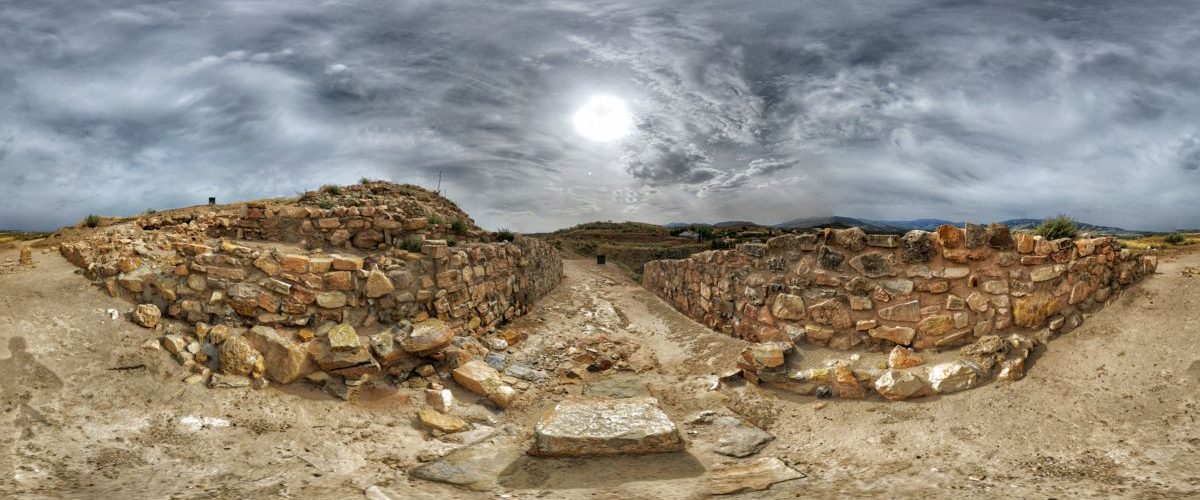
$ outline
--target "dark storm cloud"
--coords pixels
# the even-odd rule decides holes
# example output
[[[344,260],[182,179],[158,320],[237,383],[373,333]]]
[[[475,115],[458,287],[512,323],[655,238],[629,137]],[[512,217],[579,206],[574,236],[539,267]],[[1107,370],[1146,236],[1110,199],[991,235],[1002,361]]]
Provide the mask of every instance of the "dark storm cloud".
[[[828,212],[876,218],[935,216],[979,220],[1068,212],[1090,222],[1158,229],[1200,225],[1200,21],[1200,11],[1187,1],[1130,2],[782,2],[582,1],[504,2],[360,1],[315,3],[261,0],[201,2],[14,0],[5,3],[0,24],[0,227],[42,228],[76,221],[88,213],[124,213],[203,202],[210,195],[225,200],[292,194],[322,184],[376,176],[433,187],[440,173],[447,193],[486,226],[540,231],[591,219],[694,220],[753,219],[768,223]],[[594,144],[572,130],[570,116],[595,93],[626,99],[637,128],[620,142]]]

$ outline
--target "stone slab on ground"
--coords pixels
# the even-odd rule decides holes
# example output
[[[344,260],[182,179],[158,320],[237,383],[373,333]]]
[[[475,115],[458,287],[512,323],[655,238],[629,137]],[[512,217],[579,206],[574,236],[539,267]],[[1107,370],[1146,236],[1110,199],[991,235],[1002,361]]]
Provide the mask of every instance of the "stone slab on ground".
[[[789,466],[777,457],[768,457],[748,461],[714,466],[709,473],[709,481],[710,493],[714,495],[721,495],[762,490],[766,489],[777,483],[800,478],[805,476]]]
[[[413,469],[410,473],[413,477],[430,481],[446,483],[476,491],[488,491],[497,487],[500,476],[521,457],[522,451],[517,439],[516,431],[511,425],[498,430],[489,437],[477,443],[459,448],[432,462]]]
[[[576,397],[565,399],[546,412],[537,423],[531,455],[550,457],[573,457],[678,452],[685,448],[676,426],[660,408],[657,399],[648,397],[614,399],[605,397]]]

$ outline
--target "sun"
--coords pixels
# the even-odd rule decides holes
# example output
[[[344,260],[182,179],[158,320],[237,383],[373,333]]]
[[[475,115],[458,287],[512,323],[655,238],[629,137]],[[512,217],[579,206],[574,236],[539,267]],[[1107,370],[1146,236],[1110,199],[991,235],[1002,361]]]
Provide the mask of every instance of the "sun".
[[[607,142],[619,139],[627,135],[632,130],[633,118],[623,99],[609,95],[593,95],[573,115],[572,122],[577,132],[588,140],[599,142]]]

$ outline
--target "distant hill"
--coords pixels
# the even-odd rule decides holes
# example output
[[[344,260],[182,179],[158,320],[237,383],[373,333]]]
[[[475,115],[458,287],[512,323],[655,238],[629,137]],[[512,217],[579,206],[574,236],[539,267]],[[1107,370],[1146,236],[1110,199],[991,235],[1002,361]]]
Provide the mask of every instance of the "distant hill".
[[[1118,227],[1106,226],[1090,224],[1085,222],[1076,222],[1080,231],[1098,234],[1131,235],[1142,235],[1151,234],[1154,232],[1149,231],[1131,230]],[[1041,223],[1043,219],[1012,219],[1000,222],[1007,225],[1012,229],[1031,230],[1035,228]]]

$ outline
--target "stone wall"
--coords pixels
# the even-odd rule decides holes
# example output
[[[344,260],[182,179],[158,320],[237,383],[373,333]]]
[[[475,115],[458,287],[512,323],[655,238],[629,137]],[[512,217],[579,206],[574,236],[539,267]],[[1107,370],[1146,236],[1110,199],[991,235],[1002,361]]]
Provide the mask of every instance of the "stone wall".
[[[992,332],[1035,330],[1047,325],[1051,330],[1072,329],[1081,322],[1083,313],[1093,312],[1115,297],[1123,288],[1155,270],[1157,257],[1122,250],[1113,237],[1049,240],[1027,233],[1011,234],[1004,225],[981,226],[969,224],[964,228],[943,225],[937,232],[913,231],[903,235],[869,235],[857,228],[778,236],[762,244],[741,244],[734,250],[701,252],[687,259],[656,261],[647,264],[643,285],[685,314],[711,328],[754,342],[774,341],[805,342],[841,349],[904,346],[922,349],[958,346]]]
[[[341,199],[353,205],[322,208],[301,204],[253,203],[227,208],[189,210],[143,217],[92,232],[89,236],[60,244],[60,253],[113,295],[139,303],[132,320],[162,332],[161,345],[215,386],[245,385],[268,378],[283,384],[314,373],[337,377],[335,386],[344,388],[385,372],[403,381],[416,367],[430,363],[452,369],[513,341],[501,325],[525,312],[562,280],[562,262],[555,247],[543,241],[519,236],[513,241],[489,241],[491,235],[474,227],[467,218],[458,228],[436,222],[456,219],[457,207],[425,190],[410,194],[410,187],[378,183],[370,186],[342,188],[354,197]],[[466,241],[457,242],[433,238],[449,232]],[[372,193],[386,193],[386,200],[372,200]],[[409,204],[419,194],[428,199]],[[164,316],[177,322],[159,321]]]
[[[472,243],[450,248],[444,240],[426,240],[418,253],[396,250],[391,253],[364,255],[283,250],[250,243],[225,240],[209,245],[187,241],[167,242],[174,256],[164,256],[163,245],[156,245],[158,255],[124,255],[114,260],[110,256],[113,245],[96,246],[90,242],[65,243],[59,248],[63,255],[101,281],[112,295],[159,306],[168,316],[201,324],[309,326],[332,320],[362,326],[426,317],[440,318],[462,334],[482,335],[496,330],[499,324],[521,314],[561,280],[562,264],[554,248],[538,239],[522,238],[513,243]]]

